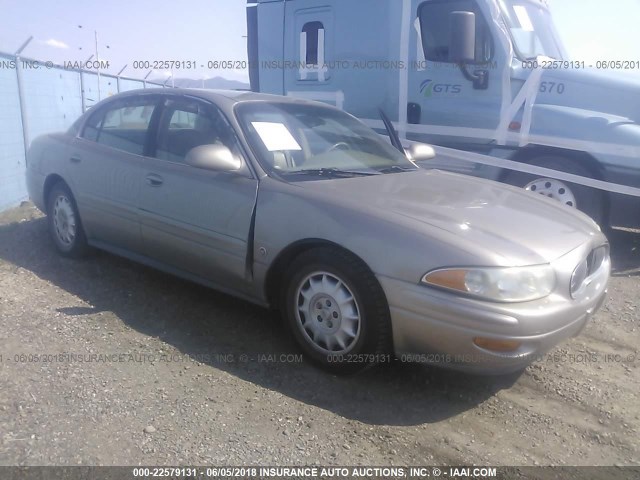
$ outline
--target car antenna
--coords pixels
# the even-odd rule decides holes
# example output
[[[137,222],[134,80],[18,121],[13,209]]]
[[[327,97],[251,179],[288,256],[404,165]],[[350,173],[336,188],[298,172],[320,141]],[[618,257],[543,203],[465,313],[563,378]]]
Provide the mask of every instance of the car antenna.
[[[405,151],[403,147],[397,132],[392,123],[388,117],[382,109],[379,109],[380,116],[384,124],[390,138],[392,146],[393,146],[397,149],[404,155]]]

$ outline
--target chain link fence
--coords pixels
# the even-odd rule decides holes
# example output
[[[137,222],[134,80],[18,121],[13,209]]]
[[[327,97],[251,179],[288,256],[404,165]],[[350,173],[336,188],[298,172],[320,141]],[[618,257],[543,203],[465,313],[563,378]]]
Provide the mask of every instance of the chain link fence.
[[[11,54],[0,52],[0,211],[17,204],[28,197],[25,182],[26,152],[32,139],[43,134],[66,130],[85,111],[101,100],[117,93],[135,89],[165,86],[158,83],[82,70],[71,70],[52,63],[19,57]]]

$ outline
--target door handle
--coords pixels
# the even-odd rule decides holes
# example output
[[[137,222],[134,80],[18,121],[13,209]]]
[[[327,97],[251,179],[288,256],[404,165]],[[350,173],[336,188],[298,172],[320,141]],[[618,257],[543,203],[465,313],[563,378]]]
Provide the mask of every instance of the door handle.
[[[73,163],[80,163],[82,160],[80,156],[74,155],[70,157],[70,161]]]
[[[157,187],[162,185],[164,181],[162,177],[158,175],[154,174],[151,174],[147,175],[146,180],[147,184],[151,186]]]

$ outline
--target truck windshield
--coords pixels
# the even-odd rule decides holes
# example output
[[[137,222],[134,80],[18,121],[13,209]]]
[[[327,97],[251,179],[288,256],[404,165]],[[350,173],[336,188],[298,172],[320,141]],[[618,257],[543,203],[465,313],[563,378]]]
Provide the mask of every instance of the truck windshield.
[[[353,117],[335,108],[312,105],[280,102],[249,102],[239,104],[235,111],[248,141],[265,170],[291,179],[316,178],[344,178],[350,176],[385,174],[417,169],[415,165],[371,129]]]
[[[540,56],[544,56],[560,60],[564,59],[563,48],[549,10],[538,1],[534,2],[526,0],[500,0],[504,20],[511,33],[517,55],[522,59],[531,59]]]

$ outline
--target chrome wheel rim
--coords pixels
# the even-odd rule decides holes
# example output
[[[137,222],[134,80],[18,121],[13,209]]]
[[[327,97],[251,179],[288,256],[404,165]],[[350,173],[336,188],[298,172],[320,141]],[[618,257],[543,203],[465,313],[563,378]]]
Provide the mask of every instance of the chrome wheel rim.
[[[349,352],[355,345],[360,335],[362,322],[359,306],[353,293],[346,283],[335,275],[327,272],[314,272],[303,279],[296,291],[296,318],[298,327],[313,348],[322,354],[343,354]]]
[[[53,220],[54,230],[57,238],[62,245],[69,248],[74,242],[76,235],[76,218],[73,207],[70,200],[65,195],[60,195],[54,200],[53,215]]]
[[[564,183],[558,180],[546,178],[540,178],[531,182],[525,186],[526,190],[531,192],[540,194],[556,200],[570,207],[577,208],[577,202],[575,196],[570,188]]]

